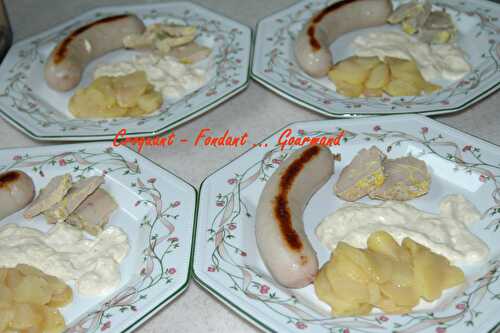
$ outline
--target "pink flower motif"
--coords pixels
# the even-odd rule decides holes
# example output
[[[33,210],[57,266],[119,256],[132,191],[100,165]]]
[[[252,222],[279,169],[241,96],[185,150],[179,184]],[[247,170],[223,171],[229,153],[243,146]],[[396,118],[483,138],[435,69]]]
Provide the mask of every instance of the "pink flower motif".
[[[378,318],[378,319],[383,322],[385,322],[389,320],[390,319],[386,316],[383,315]]]
[[[167,239],[169,240],[167,241],[173,242],[177,242],[179,240],[178,237],[172,237]]]
[[[484,183],[485,182],[488,180],[488,177],[484,175],[480,175],[479,177],[479,181]]]
[[[470,145],[465,145],[462,150],[463,152],[470,151],[472,150],[472,146]]]
[[[172,275],[176,273],[176,269],[173,267],[168,269],[168,274]]]
[[[61,167],[66,165],[67,164],[65,160],[64,159],[60,159],[58,162]]]
[[[349,328],[345,328],[343,331],[343,333],[350,333],[350,332]]]
[[[307,325],[305,323],[301,322],[297,322],[295,325],[298,329],[302,329],[302,330],[307,328]]]
[[[376,132],[380,131],[381,130],[381,126],[380,125],[376,125],[373,127],[373,131]]]
[[[269,292],[270,288],[269,286],[265,285],[261,285],[259,292],[262,294],[267,294]]]
[[[268,68],[263,71],[266,73],[270,73],[274,70]]]
[[[446,328],[444,327],[437,327],[436,329],[436,333],[444,333],[446,332]]]
[[[306,134],[306,133],[303,129],[299,129],[298,132],[298,134],[302,136]]]
[[[235,85],[240,83],[240,81],[235,79],[234,79],[231,81],[233,85],[234,83]]]
[[[176,201],[172,203],[171,206],[172,207],[174,208],[179,206],[181,203],[180,201]]]
[[[247,255],[247,253],[243,251],[239,254],[243,257],[246,257]]]
[[[208,268],[208,272],[215,272],[215,268],[213,266],[209,266]]]
[[[236,59],[235,62],[239,64],[243,61],[240,59]]]
[[[237,179],[233,178],[227,180],[228,184],[232,185],[236,183],[237,181]]]
[[[460,303],[456,305],[456,309],[463,310],[466,308],[466,304],[464,303]]]
[[[19,155],[14,155],[12,159],[15,161],[21,160],[23,158]]]
[[[279,164],[277,165],[281,164],[282,161],[279,159],[273,159],[272,162],[274,164]]]
[[[423,134],[427,134],[428,132],[428,127],[422,127],[421,130],[422,135]]]
[[[156,182],[156,178],[152,177],[153,178],[150,178],[146,181],[149,183],[154,184]]]
[[[328,105],[332,103],[332,101],[330,100],[323,100],[323,104],[324,104]]]
[[[108,321],[104,323],[101,327],[101,331],[104,331],[110,328],[111,326],[111,321]]]
[[[136,207],[140,205],[141,201],[139,200],[135,202],[134,206]]]
[[[216,206],[219,207],[223,207],[224,206],[224,202],[219,200],[219,201],[216,202]]]
[[[448,105],[451,103],[447,100],[444,100],[440,102],[442,103],[440,104],[444,105]]]
[[[231,230],[235,230],[237,228],[235,224],[229,224],[228,229]]]
[[[102,176],[106,176],[104,175],[108,174],[108,171],[104,170],[102,172]]]

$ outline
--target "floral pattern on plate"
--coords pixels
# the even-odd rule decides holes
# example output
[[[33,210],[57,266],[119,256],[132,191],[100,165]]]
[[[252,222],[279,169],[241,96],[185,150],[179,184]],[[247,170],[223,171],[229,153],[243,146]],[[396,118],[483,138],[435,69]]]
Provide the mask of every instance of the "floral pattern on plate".
[[[136,225],[126,225],[129,221],[122,219],[115,225],[124,229],[127,233],[131,242],[136,234],[144,235],[143,239],[132,245],[128,257],[135,257],[123,264],[120,270],[128,272],[122,279],[128,276],[128,282],[124,283],[115,293],[106,297],[91,299],[92,304],[88,308],[89,298],[80,305],[78,296],[68,309],[62,308],[68,326],[66,332],[77,333],[106,331],[111,332],[125,332],[130,331],[171,301],[187,287],[196,197],[195,190],[188,184],[127,148],[112,148],[105,144],[99,144],[71,145],[5,150],[0,151],[3,163],[0,167],[1,172],[14,169],[24,170],[33,178],[37,192],[52,176],[69,172],[75,180],[97,174],[106,175],[106,183],[119,183],[118,191],[111,185],[109,190],[122,209],[137,215]],[[17,213],[0,224],[11,223],[22,220],[21,214]],[[124,187],[131,194],[122,194]],[[134,262],[133,267],[123,267]],[[111,223],[118,218],[112,216]],[[30,222],[22,226],[30,226]]]
[[[333,84],[325,77],[320,80],[314,79],[303,72],[294,59],[293,50],[293,40],[304,23],[316,12],[332,1],[319,0],[306,0],[268,17],[260,22],[257,29],[255,51],[252,74],[255,79],[278,94],[300,105],[329,116],[338,117],[380,114],[414,113],[437,114],[459,111],[494,92],[500,85],[500,26],[498,20],[500,16],[500,6],[487,0],[467,1],[440,0],[433,3],[437,6],[446,9],[451,13],[460,31],[460,44],[468,54],[474,70],[461,80],[446,87],[434,94],[415,97],[397,97],[347,98],[335,92]],[[394,0],[394,6],[400,5],[401,1]]]
[[[456,332],[475,332],[479,327],[486,332],[498,323],[498,318],[494,315],[500,308],[500,248],[495,240],[500,227],[500,148],[421,116],[390,116],[349,120],[296,123],[286,127],[292,129],[292,136],[299,138],[312,137],[335,136],[343,129],[345,135],[341,146],[331,148],[336,153],[353,155],[361,148],[376,145],[390,154],[412,153],[434,159],[433,169],[445,162],[449,169],[443,168],[445,177],[449,171],[464,184],[464,189],[470,188],[469,196],[483,213],[483,220],[473,227],[473,232],[487,242],[491,250],[491,258],[481,267],[481,271],[471,279],[467,288],[450,299],[438,304],[431,311],[417,312],[405,315],[386,315],[378,314],[362,317],[333,318],[320,313],[301,292],[297,293],[275,284],[262,264],[256,247],[254,233],[254,216],[259,196],[264,184],[272,173],[294,148],[288,147],[283,150],[277,143],[282,131],[276,133],[264,142],[271,148],[254,148],[210,176],[204,181],[200,193],[194,264],[195,278],[200,284],[243,316],[266,331],[285,332],[297,332],[301,331],[346,333],[351,332],[432,332],[443,333],[449,330]],[[439,183],[428,201],[437,203],[447,193]],[[423,199],[420,203],[419,209],[438,209]],[[309,225],[306,219],[306,231],[311,241],[314,226]],[[323,201],[334,199],[332,195]],[[432,180],[438,182],[437,174]],[[338,165],[335,174],[340,173]]]
[[[245,88],[248,83],[248,72],[251,44],[251,32],[249,28],[188,1],[150,5],[107,7],[96,9],[55,28],[14,45],[4,60],[0,69],[0,76],[4,79],[0,83],[0,114],[8,121],[31,137],[43,140],[81,140],[112,139],[121,128],[127,128],[127,136],[155,135],[165,131],[211,109]],[[124,13],[132,13],[137,15],[147,24],[159,22],[169,22],[198,26],[201,38],[208,38],[213,44],[213,57],[216,75],[204,86],[171,105],[164,105],[160,111],[149,117],[102,120],[90,120],[76,119],[70,116],[64,103],[68,94],[51,92],[44,82],[42,69],[49,50],[71,30],[102,17]]]

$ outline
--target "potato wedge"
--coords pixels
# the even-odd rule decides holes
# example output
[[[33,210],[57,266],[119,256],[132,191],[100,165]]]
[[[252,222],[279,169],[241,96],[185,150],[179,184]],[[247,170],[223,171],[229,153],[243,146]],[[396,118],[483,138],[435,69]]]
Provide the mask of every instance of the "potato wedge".
[[[334,81],[336,87],[336,91],[340,94],[347,97],[360,97],[364,89],[362,85],[357,84],[353,84],[343,81]]]

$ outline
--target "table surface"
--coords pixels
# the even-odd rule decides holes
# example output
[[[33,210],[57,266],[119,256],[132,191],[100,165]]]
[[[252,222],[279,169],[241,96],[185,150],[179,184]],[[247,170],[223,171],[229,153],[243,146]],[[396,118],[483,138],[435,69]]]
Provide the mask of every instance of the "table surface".
[[[251,142],[258,142],[276,130],[294,121],[305,120],[322,120],[326,117],[299,107],[276,95],[252,80],[246,90],[209,112],[175,129],[177,133],[193,135],[206,126],[221,136],[227,128],[234,134],[248,132]],[[257,332],[258,330],[252,326],[193,282],[191,282],[187,291],[136,330],[141,333],[160,332]],[[57,0],[5,0],[14,35],[15,42],[52,27],[97,6],[120,4],[153,3],[160,1],[110,0],[83,0],[79,1]],[[188,145],[175,145],[164,149],[144,148],[142,154],[186,180],[197,188],[205,177],[242,153],[246,148],[219,148],[195,147]],[[500,144],[500,91],[464,111],[447,115],[434,117],[436,120],[496,144]],[[289,6],[294,0],[253,0],[249,1],[219,0],[196,1],[198,3],[254,28],[258,20],[275,11]],[[26,147],[48,144],[35,141],[26,136],[4,121],[0,120],[0,148]]]

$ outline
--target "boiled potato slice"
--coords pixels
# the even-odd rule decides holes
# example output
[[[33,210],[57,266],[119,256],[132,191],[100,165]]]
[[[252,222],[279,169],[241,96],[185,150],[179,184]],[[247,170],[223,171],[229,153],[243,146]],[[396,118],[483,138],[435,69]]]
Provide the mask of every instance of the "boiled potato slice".
[[[384,63],[378,63],[372,70],[368,78],[365,83],[365,87],[369,89],[380,89],[386,86],[390,79],[390,75],[389,66]]]
[[[23,277],[23,276],[18,270],[13,268],[9,268],[7,272],[7,277],[6,275],[5,282],[6,286],[12,290],[20,283]]]
[[[392,96],[420,96],[421,92],[421,88],[415,85],[410,82],[400,79],[395,79],[390,81],[384,89],[386,93]]]
[[[365,97],[379,97],[383,96],[384,91],[382,90],[384,89],[378,88],[373,89],[367,88],[365,87],[362,93]]]
[[[382,254],[370,250],[366,252],[371,263],[370,267],[368,270],[373,280],[378,283],[383,283],[389,281],[391,278],[393,267],[394,260],[392,258]]]
[[[55,294],[53,294],[51,299],[50,302],[48,302],[47,306],[52,307],[63,307],[67,305],[72,302],[73,298],[73,294],[72,289],[68,286],[67,285],[63,292]]]
[[[28,275],[23,277],[21,281],[13,290],[14,300],[19,303],[25,303],[36,304],[41,305],[46,304],[50,301],[51,297],[51,290],[49,287],[49,285],[45,279],[39,276],[32,275]]]
[[[413,287],[401,287],[389,282],[380,285],[380,289],[383,295],[388,298],[392,300],[396,306],[407,307],[412,308],[418,304],[420,297]]]
[[[21,273],[26,276],[30,275],[37,276],[46,277],[47,275],[40,270],[32,266],[24,264],[18,264],[15,268]]]
[[[347,97],[360,97],[364,89],[362,85],[360,84],[352,84],[345,81],[343,81],[337,80],[339,81],[334,81],[336,87],[336,91],[340,94]]]
[[[113,85],[117,103],[121,107],[133,107],[137,105],[137,101],[139,97],[145,93],[150,85],[147,80],[146,75],[144,71],[138,71],[131,74],[123,76],[117,76],[113,82]]]
[[[382,296],[380,288],[378,284],[373,282],[370,282],[368,285],[369,297],[369,303],[372,304],[377,304],[380,300]]]
[[[64,331],[65,327],[65,323],[64,318],[61,314],[59,310],[52,308],[48,307],[44,307],[44,315],[45,319],[42,328],[41,333],[59,333]]]
[[[381,301],[377,304],[375,305],[378,307],[386,313],[391,314],[400,314],[409,313],[412,309],[411,307],[407,307],[401,306],[396,305],[394,301],[391,299],[384,297],[382,297]]]
[[[334,294],[343,299],[348,300],[359,303],[367,303],[369,299],[369,294],[367,285],[353,280],[345,276],[340,272],[330,266],[331,267],[327,267],[326,274],[333,292]]]
[[[367,245],[368,249],[373,251],[393,258],[397,260],[399,257],[398,252],[399,254],[399,246],[398,244],[391,235],[384,231],[376,231],[370,235],[367,241]]]
[[[0,285],[0,306],[8,306],[13,302],[14,296],[12,290],[5,285],[1,284]]]
[[[412,257],[415,257],[419,252],[424,251],[429,249],[425,247],[416,242],[410,238],[408,237],[407,237],[403,239],[402,243],[402,247],[406,248],[410,253]]]
[[[6,268],[1,267],[0,270],[0,285],[4,284],[5,282],[5,281],[7,275],[8,269]]]
[[[67,288],[69,288],[64,281],[54,276],[46,275],[45,278],[48,284],[48,286],[51,292],[51,294],[60,294],[66,291]]]
[[[391,76],[398,78],[400,78],[403,73],[413,73],[420,74],[419,70],[415,62],[413,61],[402,59],[390,57],[385,57],[385,61],[388,65],[390,69]]]
[[[35,305],[22,303],[14,304],[14,309],[15,313],[10,323],[10,328],[17,330],[25,330],[34,327],[39,328],[43,322],[44,318],[43,315]]]
[[[445,268],[444,273],[444,277],[442,282],[443,286],[444,289],[451,288],[461,284],[465,282],[465,277],[463,271],[459,268],[455,266],[449,266]]]
[[[353,61],[359,66],[366,70],[370,71],[374,69],[375,67],[381,63],[382,63],[378,57],[374,56],[372,57],[353,57]]]
[[[111,118],[122,117],[127,115],[128,109],[117,105],[114,105],[103,110],[100,114],[102,118]]]
[[[6,308],[0,308],[0,332],[4,332],[4,331],[10,324],[10,323],[14,317],[15,313],[14,309],[12,307]]]
[[[347,257],[336,253],[333,257],[331,261],[329,262],[328,266],[335,266],[335,269],[339,271],[343,275],[357,282],[362,283],[368,283],[369,279],[370,279],[368,273],[359,266],[353,262]]]
[[[137,106],[141,109],[142,109],[145,114],[151,113],[159,109],[163,102],[163,98],[161,94],[157,92],[151,92],[143,95],[138,98],[137,102]]]
[[[355,57],[351,57],[341,61],[332,67],[328,75],[330,79],[335,83],[338,81],[342,81],[354,85],[361,85],[365,82],[368,77],[371,69],[360,65]]]
[[[400,262],[394,262],[392,268],[391,282],[396,286],[407,287],[413,286],[415,281],[414,277],[414,273],[412,268],[409,263],[398,261]]]
[[[443,279],[442,272],[442,265],[446,265],[446,262],[439,259],[439,257],[428,251],[419,252],[414,258],[413,262],[415,278],[415,285],[417,290],[421,297],[428,301],[433,301],[439,298],[442,293],[442,283]]]

